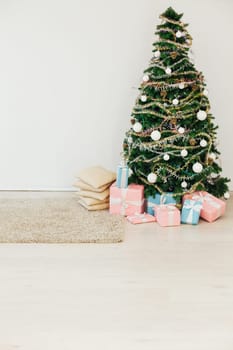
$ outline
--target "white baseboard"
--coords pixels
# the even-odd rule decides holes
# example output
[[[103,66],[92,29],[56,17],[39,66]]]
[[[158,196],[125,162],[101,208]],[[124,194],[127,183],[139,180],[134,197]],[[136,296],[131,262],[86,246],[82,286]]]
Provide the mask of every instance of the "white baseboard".
[[[71,187],[67,188],[35,188],[19,189],[7,188],[1,189],[0,187],[0,191],[9,192],[76,192],[77,190],[75,188]]]

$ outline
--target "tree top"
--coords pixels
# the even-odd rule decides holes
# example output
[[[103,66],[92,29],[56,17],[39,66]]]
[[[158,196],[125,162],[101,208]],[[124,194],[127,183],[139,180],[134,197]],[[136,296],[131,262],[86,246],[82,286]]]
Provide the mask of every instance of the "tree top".
[[[160,16],[173,20],[178,21],[182,18],[183,14],[184,13],[179,14],[171,7],[170,7]]]

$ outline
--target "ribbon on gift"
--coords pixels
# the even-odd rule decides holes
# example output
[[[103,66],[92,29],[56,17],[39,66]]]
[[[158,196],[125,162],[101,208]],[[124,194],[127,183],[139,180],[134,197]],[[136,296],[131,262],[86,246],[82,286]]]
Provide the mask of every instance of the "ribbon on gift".
[[[187,209],[189,212],[186,220],[184,221],[187,223],[192,224],[193,222],[194,211],[195,212],[200,213],[201,207],[202,209],[202,205],[201,203],[196,201],[197,200],[193,200],[187,201],[187,200],[184,202],[183,209]]]
[[[127,189],[122,189],[121,192],[121,197],[110,197],[110,205],[120,205],[121,207],[120,215],[125,215],[126,211],[126,210],[130,205],[137,206],[139,207],[143,205],[144,199],[137,201],[127,200],[126,197],[127,193]]]
[[[148,218],[146,217],[145,213],[143,214],[136,214],[133,216],[128,217],[132,223],[133,222],[135,221],[133,220],[139,220],[143,223],[144,223],[148,222]]]
[[[159,203],[155,203],[150,201],[147,202],[147,206],[150,208],[154,209],[155,205],[165,205],[167,197],[167,194],[161,194],[159,199]]]
[[[176,205],[170,204],[160,204],[162,205],[158,205],[157,208],[159,210],[166,210],[166,211],[168,214],[168,225],[172,225],[174,220],[174,216],[177,209],[175,206]]]
[[[201,203],[207,202],[208,204],[216,209],[217,209],[218,216],[222,215],[221,214],[221,205],[215,201],[214,202],[214,197],[208,193],[203,194],[202,192],[198,192],[198,194],[196,194],[193,196],[192,197],[193,200],[198,200],[203,202]]]

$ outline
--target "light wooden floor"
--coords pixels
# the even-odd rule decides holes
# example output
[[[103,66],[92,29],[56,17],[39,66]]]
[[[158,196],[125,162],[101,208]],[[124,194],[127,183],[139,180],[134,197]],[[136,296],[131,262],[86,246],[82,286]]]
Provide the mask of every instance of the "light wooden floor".
[[[161,229],[155,224],[134,225],[127,224],[125,243],[113,245],[0,245],[0,350],[90,350],[229,350],[233,350],[233,220],[232,216],[233,200],[229,200],[226,216],[213,224],[202,222],[197,227],[185,226]],[[7,192],[1,196],[9,196]],[[18,196],[23,194],[10,194]]]

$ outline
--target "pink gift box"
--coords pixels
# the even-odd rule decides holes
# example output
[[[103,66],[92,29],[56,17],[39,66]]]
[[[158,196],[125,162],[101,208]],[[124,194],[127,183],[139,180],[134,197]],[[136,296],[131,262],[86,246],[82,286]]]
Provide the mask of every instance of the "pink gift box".
[[[180,216],[180,212],[175,206],[175,205],[170,204],[172,205],[156,205],[155,208],[157,223],[158,221],[159,225],[164,227],[171,226],[176,226],[180,225],[181,221]]]
[[[213,222],[214,221],[225,213],[226,205],[226,203],[222,200],[212,195],[205,191],[200,191],[189,194],[187,194],[183,196],[183,200],[188,199],[197,200],[202,202],[202,208],[199,216],[209,222]]]
[[[144,185],[131,184],[126,188],[118,188],[114,182],[110,188],[110,214],[118,214],[126,216],[131,216],[131,215],[144,213]]]
[[[132,216],[127,216],[127,220],[133,224],[137,224],[146,223],[154,222],[156,221],[154,216],[146,213],[142,214],[136,214]]]

